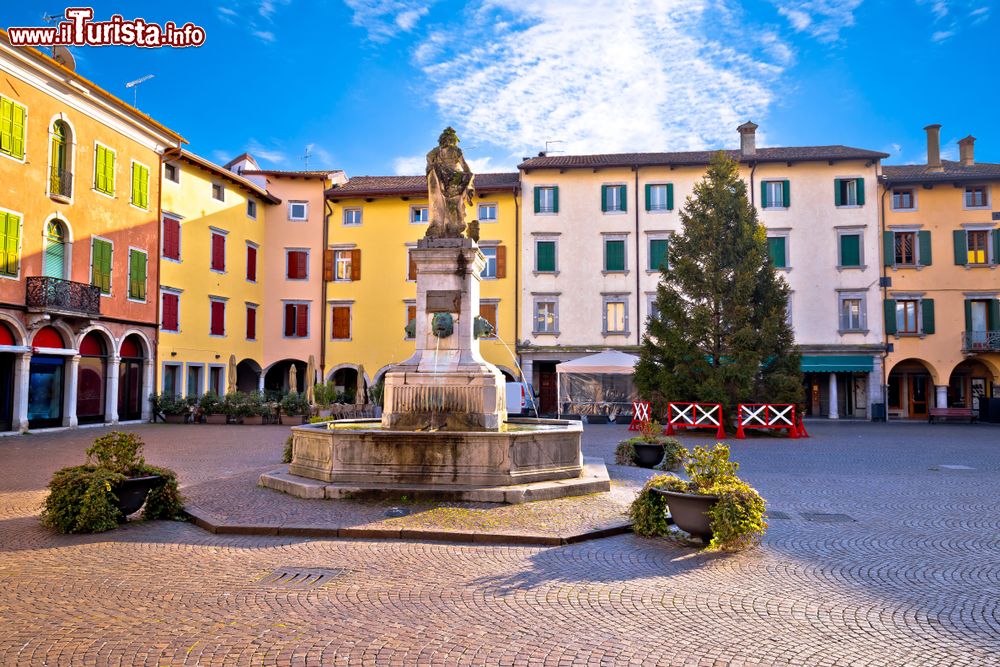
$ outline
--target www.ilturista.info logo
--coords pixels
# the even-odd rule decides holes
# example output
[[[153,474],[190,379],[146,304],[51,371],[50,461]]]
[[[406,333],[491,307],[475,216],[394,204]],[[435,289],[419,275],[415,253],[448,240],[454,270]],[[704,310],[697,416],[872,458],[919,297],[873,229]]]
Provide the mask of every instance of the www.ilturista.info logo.
[[[14,46],[95,46],[118,45],[154,48],[166,46],[182,48],[202,45],[206,39],[205,29],[189,22],[179,27],[171,20],[162,25],[148,22],[141,18],[127,20],[115,13],[108,21],[93,21],[94,11],[89,7],[72,7],[65,10],[65,20],[52,27],[8,27],[9,42]]]

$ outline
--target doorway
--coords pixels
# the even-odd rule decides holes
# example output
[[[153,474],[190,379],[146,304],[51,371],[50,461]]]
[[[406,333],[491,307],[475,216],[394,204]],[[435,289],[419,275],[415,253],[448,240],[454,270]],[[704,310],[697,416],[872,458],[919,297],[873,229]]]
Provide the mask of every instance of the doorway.
[[[908,375],[908,382],[909,414],[910,418],[919,418],[928,416],[928,400],[929,376],[925,375]]]
[[[549,415],[557,413],[557,389],[556,362],[552,361],[543,361],[534,363],[538,371],[539,410],[542,414]]]
[[[4,353],[0,355],[0,431],[12,431],[13,394],[15,361],[15,354]]]
[[[65,358],[60,356],[51,356],[33,355],[30,362],[29,373],[28,404],[28,418],[29,428],[48,428],[62,426],[63,412],[64,376]]]

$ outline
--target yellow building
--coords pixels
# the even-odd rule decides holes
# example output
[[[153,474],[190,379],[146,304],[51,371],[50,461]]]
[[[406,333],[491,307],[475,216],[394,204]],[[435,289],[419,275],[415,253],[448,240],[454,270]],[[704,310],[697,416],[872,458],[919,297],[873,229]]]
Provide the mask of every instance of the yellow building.
[[[979,397],[998,396],[1000,379],[1000,210],[994,198],[1000,195],[1000,164],[975,163],[973,136],[960,140],[961,160],[956,162],[940,160],[939,125],[925,127],[928,135],[928,163],[919,165],[885,166],[882,202],[884,210],[883,250],[885,273],[892,285],[885,288],[885,310],[887,341],[891,347],[884,366],[888,371],[888,415],[905,418],[926,418],[932,407],[979,408]]]
[[[211,390],[223,396],[232,384],[242,391],[256,391],[260,385],[260,372],[263,362],[263,318],[268,317],[264,304],[263,271],[265,261],[276,261],[265,256],[265,210],[281,201],[247,179],[187,151],[174,150],[164,156],[162,179],[162,214],[160,236],[160,337],[156,384],[162,394],[196,396]],[[235,379],[229,366],[231,356],[237,362]]]
[[[427,230],[426,180],[424,176],[355,177],[327,191],[328,245],[324,270],[327,310],[323,321],[325,348],[321,365],[325,367],[324,379],[344,388],[356,385],[358,368],[362,367],[367,385],[378,381],[390,365],[411,357],[415,345],[404,329],[415,314],[416,282],[408,254]],[[518,334],[517,239],[520,199],[517,173],[476,174],[475,179],[476,199],[468,211],[468,220],[480,220],[480,248],[488,260],[481,285],[481,315],[497,327],[497,337],[480,340],[483,357],[497,366],[511,380],[519,376],[512,353]]]

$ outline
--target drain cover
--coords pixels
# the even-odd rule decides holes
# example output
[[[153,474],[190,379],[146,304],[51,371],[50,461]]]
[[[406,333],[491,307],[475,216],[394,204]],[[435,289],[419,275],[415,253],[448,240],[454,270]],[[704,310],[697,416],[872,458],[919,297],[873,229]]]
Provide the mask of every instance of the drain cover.
[[[800,513],[802,517],[809,521],[824,523],[843,523],[853,522],[857,521],[848,515],[840,513],[807,513]]]
[[[345,568],[293,568],[280,568],[275,570],[258,580],[258,584],[274,586],[285,588],[300,589],[321,587],[333,579],[347,572]]]
[[[784,512],[778,511],[768,511],[766,515],[768,519],[785,520],[791,519],[790,515]]]

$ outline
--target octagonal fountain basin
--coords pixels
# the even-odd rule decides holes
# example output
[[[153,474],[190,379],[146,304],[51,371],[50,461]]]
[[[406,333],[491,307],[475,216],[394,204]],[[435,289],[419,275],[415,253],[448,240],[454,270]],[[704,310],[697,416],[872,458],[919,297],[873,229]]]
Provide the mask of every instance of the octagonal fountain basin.
[[[500,431],[404,431],[383,429],[379,419],[341,420],[293,427],[293,457],[288,469],[289,474],[327,482],[366,485],[426,485],[442,487],[490,487],[579,478],[583,470],[581,447],[582,423],[575,421],[544,419],[512,418],[505,422]]]

